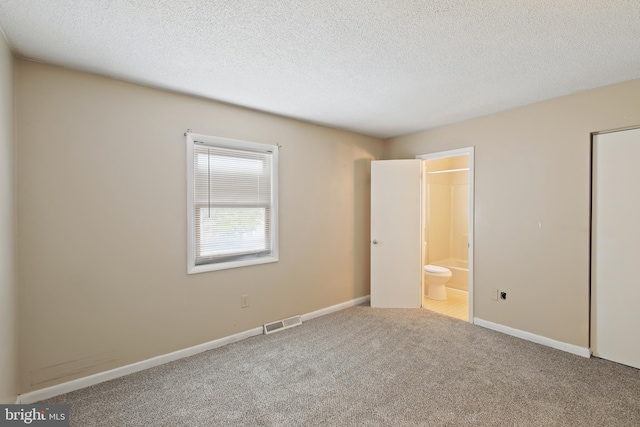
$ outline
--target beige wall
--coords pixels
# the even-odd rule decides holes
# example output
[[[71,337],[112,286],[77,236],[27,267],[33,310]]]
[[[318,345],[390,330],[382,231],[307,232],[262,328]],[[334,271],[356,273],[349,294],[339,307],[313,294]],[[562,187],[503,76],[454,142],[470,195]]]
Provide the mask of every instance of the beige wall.
[[[416,155],[475,145],[475,289],[474,312],[476,317],[586,348],[589,344],[589,247],[590,175],[590,132],[640,125],[640,79],[576,94],[492,115],[389,140],[385,146],[385,158],[410,158]],[[498,302],[489,300],[489,291],[493,287],[507,292],[507,300]]]
[[[14,403],[18,392],[18,365],[17,282],[15,270],[15,228],[16,224],[15,161],[15,155],[13,125],[14,116],[13,97],[13,58],[0,28],[0,403]]]
[[[26,392],[237,333],[288,316],[305,313],[369,294],[369,168],[371,159],[381,158],[383,147],[380,140],[73,71],[17,59],[17,88],[19,256],[21,332],[21,392]],[[185,130],[189,127],[196,133],[282,145],[280,156],[280,261],[276,263],[187,276],[186,271],[186,225]],[[250,294],[250,308],[240,309],[240,295]]]

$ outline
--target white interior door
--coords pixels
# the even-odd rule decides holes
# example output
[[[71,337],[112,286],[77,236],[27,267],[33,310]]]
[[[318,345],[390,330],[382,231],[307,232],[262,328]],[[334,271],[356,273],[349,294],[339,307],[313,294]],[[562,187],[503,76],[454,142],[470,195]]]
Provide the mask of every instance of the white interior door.
[[[640,283],[637,270],[640,263],[640,170],[638,163],[640,156],[640,129],[598,135],[594,137],[593,161],[592,204],[591,348],[594,355],[640,369]]]
[[[371,306],[391,308],[420,308],[422,303],[421,218],[421,175],[422,161],[417,158],[407,160],[393,160],[373,161],[371,167]]]

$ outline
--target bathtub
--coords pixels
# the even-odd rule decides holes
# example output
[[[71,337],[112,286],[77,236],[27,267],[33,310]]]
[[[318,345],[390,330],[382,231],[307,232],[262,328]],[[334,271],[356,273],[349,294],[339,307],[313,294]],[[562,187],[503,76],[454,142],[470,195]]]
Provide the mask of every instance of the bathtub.
[[[446,287],[467,291],[468,291],[468,261],[458,259],[450,258],[447,259],[430,262],[430,264],[445,267],[451,270],[452,276],[450,280],[446,283]]]

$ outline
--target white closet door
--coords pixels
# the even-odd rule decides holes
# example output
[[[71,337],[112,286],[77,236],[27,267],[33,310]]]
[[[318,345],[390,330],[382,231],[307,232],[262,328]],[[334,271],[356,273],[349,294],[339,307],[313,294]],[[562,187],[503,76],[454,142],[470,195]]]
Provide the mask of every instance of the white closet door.
[[[421,252],[421,173],[422,161],[417,158],[407,160],[393,160],[373,161],[371,167],[371,306],[390,308],[421,308],[422,271]]]
[[[593,199],[592,218],[591,348],[594,355],[603,358],[634,367],[640,368],[640,129],[598,135],[594,137],[592,194]]]

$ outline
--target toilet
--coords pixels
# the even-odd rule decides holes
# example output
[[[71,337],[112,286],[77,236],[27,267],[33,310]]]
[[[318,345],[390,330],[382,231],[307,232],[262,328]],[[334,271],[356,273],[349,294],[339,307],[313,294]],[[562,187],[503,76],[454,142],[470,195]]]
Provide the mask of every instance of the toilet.
[[[430,264],[424,266],[425,282],[425,296],[430,299],[437,300],[446,300],[447,298],[445,283],[451,278],[452,274],[448,268]]]

